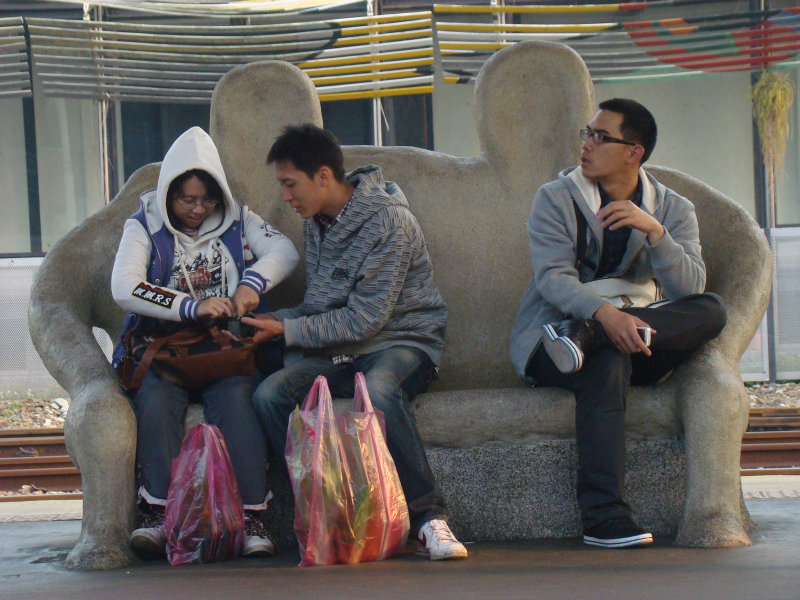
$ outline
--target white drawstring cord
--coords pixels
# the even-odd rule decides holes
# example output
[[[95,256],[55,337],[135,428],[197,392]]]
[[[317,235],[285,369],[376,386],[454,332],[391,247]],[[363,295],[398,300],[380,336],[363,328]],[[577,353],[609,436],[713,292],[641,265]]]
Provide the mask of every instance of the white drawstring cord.
[[[179,251],[179,262],[184,276],[186,281],[187,286],[191,295],[193,299],[197,300],[197,296],[194,289],[190,279],[186,265],[185,251],[179,246],[179,242],[176,235],[175,238],[175,244]]]

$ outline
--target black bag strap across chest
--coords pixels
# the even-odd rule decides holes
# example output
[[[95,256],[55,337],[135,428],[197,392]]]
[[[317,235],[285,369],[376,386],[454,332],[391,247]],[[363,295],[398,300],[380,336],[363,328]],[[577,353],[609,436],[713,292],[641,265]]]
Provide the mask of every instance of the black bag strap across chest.
[[[580,275],[581,267],[585,265],[593,271],[597,269],[596,265],[586,257],[587,249],[587,221],[576,201],[574,197],[571,195],[573,209],[576,217],[577,225],[576,256],[576,268]]]

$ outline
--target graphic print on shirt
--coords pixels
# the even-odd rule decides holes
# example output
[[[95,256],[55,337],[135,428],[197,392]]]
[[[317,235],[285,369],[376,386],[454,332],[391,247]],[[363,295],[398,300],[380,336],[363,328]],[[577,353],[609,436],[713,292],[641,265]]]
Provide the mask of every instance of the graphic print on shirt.
[[[226,290],[221,290],[222,279],[221,274],[222,260],[219,252],[213,252],[213,261],[209,261],[208,256],[199,253],[192,261],[187,263],[186,268],[197,300],[202,300],[209,297],[227,297]],[[177,255],[170,276],[170,287],[179,291],[191,294],[191,290],[187,284],[185,276]]]

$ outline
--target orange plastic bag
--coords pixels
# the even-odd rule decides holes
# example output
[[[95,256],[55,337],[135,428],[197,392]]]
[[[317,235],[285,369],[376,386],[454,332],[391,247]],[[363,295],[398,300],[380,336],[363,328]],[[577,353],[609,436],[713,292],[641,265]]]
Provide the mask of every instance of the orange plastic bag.
[[[404,551],[410,528],[408,508],[396,468],[387,446],[383,412],[375,410],[371,402],[363,373],[356,373],[354,408],[344,419],[344,430],[348,442],[345,446],[349,452],[350,471],[354,502],[353,528],[358,547],[354,548],[351,556],[361,562],[380,560],[398,555]]]
[[[363,375],[356,374],[355,408],[343,418],[334,414],[330,393],[324,376],[318,377],[303,404],[291,414],[287,434],[286,459],[295,498],[295,529],[302,557],[301,566],[327,565],[339,563],[349,564],[383,559],[399,554],[404,550],[410,525],[407,506],[393,461],[386,447],[382,413],[372,408]]]
[[[189,563],[206,563],[232,559],[239,555],[244,539],[244,516],[241,496],[223,437],[215,426],[202,423],[193,428],[185,437],[179,455],[173,462],[171,479],[165,511],[165,526],[168,559],[172,566]]]

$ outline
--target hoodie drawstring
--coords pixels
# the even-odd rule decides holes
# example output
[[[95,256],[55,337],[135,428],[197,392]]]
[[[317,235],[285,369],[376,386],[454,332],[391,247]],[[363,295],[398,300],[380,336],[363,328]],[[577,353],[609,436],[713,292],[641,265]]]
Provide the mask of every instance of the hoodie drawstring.
[[[191,296],[194,300],[198,300],[196,293],[194,289],[187,269],[186,262],[186,256],[184,251],[180,248],[179,241],[176,235],[173,234],[175,239],[175,247],[179,249],[179,263]]]

